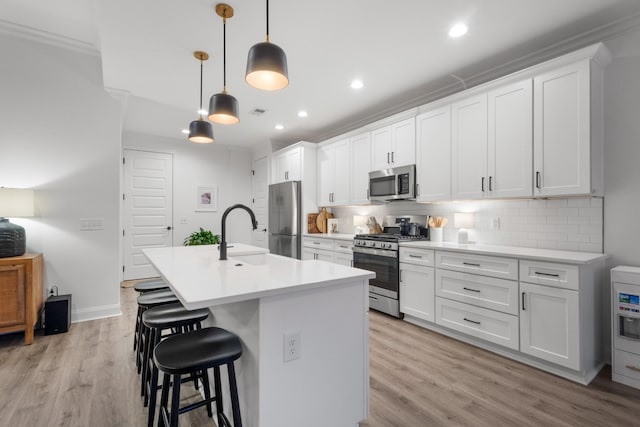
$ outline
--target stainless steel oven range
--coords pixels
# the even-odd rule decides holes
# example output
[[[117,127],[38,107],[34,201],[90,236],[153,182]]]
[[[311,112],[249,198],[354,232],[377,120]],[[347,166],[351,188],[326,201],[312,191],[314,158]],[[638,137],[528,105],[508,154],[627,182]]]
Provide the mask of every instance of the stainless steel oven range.
[[[376,278],[369,281],[369,308],[376,310],[398,318],[402,317],[399,308],[399,242],[406,240],[427,240],[427,230],[423,227],[418,233],[406,234],[401,234],[400,225],[406,222],[426,224],[426,217],[386,217],[383,223],[384,233],[380,234],[359,234],[355,236],[353,253],[354,259],[354,267],[376,272]],[[403,232],[406,227],[402,227]]]

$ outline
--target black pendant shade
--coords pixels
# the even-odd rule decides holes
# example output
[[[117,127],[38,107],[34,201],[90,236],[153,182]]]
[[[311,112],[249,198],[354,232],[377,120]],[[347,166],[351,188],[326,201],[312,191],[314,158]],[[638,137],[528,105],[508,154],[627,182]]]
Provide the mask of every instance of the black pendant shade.
[[[24,228],[16,224],[11,223],[8,219],[0,217],[0,258],[9,257],[20,256],[24,254],[26,250],[26,236]]]
[[[255,44],[250,50],[248,55],[245,79],[249,85],[262,90],[278,90],[287,87],[289,83],[286,54],[280,47],[267,41]]]
[[[214,141],[213,134],[213,128],[210,122],[200,119],[191,122],[189,128],[189,141],[196,143],[210,143]]]
[[[212,124],[202,119],[202,90],[203,68],[203,61],[208,60],[209,56],[206,52],[200,51],[194,52],[194,57],[200,61],[200,90],[199,94],[200,98],[199,120],[195,120],[190,123],[188,140],[195,143],[211,143],[214,141],[213,134],[213,129]]]
[[[209,108],[210,113],[208,117],[212,122],[222,124],[235,124],[239,122],[238,102],[235,97],[225,92],[221,92],[213,95],[210,99]]]

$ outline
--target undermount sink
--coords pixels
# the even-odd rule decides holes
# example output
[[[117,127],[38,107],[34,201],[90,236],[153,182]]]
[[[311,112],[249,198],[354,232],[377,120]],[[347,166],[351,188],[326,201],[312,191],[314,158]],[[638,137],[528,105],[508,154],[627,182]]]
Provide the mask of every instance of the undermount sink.
[[[267,264],[269,254],[263,253],[259,254],[237,255],[230,256],[229,262],[235,262],[236,265],[240,263],[239,267],[243,264],[256,265],[262,265]]]

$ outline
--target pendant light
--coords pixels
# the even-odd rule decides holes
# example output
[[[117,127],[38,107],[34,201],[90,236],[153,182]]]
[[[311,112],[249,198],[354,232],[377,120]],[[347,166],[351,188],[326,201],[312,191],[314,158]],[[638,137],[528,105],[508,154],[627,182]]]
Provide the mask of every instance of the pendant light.
[[[194,57],[200,61],[200,102],[199,119],[191,122],[189,128],[189,141],[196,143],[211,143],[214,141],[212,124],[202,119],[202,92],[203,70],[203,61],[208,60],[209,56],[206,52],[200,51],[194,52]]]
[[[214,95],[210,98],[209,109],[209,120],[215,123],[224,124],[236,124],[239,122],[238,103],[237,99],[227,93],[226,80],[226,20],[234,15],[234,11],[232,7],[224,3],[216,4],[215,10],[217,14],[222,17],[223,21],[223,91]]]
[[[266,41],[253,45],[248,54],[245,80],[250,85],[258,89],[267,90],[278,90],[286,87],[289,83],[287,65],[287,59],[284,51],[278,46],[270,42],[269,37],[269,1],[266,0]]]

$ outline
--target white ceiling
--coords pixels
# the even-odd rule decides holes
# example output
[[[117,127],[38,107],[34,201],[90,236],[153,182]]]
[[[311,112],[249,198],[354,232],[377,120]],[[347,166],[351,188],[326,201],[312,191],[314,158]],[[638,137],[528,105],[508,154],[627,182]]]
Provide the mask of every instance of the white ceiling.
[[[288,58],[290,86],[278,92],[263,92],[250,87],[244,81],[247,51],[254,44],[265,40],[265,0],[228,0],[236,15],[227,21],[227,90],[239,100],[241,122],[233,126],[213,125],[218,143],[248,146],[270,140],[276,145],[284,145],[300,140],[319,141],[405,108],[418,105],[437,95],[439,89],[458,90],[463,87],[451,74],[476,84],[482,75],[495,67],[554,46],[640,13],[640,0],[407,0],[394,2],[377,0],[270,1],[270,40],[284,49]],[[199,63],[192,55],[195,50],[206,50],[211,56],[204,69],[204,101],[206,110],[211,95],[222,90],[222,21],[214,12],[215,0],[0,0],[0,26],[37,32],[95,50],[102,57],[104,87],[130,92],[123,130],[182,139],[181,130],[198,117]],[[463,20],[469,27],[468,35],[452,40],[447,34],[449,26]],[[363,79],[365,87],[355,92],[349,86],[353,78]],[[255,108],[268,110],[262,117],[248,114]],[[309,112],[307,119],[296,117],[301,108]],[[274,129],[277,122],[285,127],[281,132]]]

